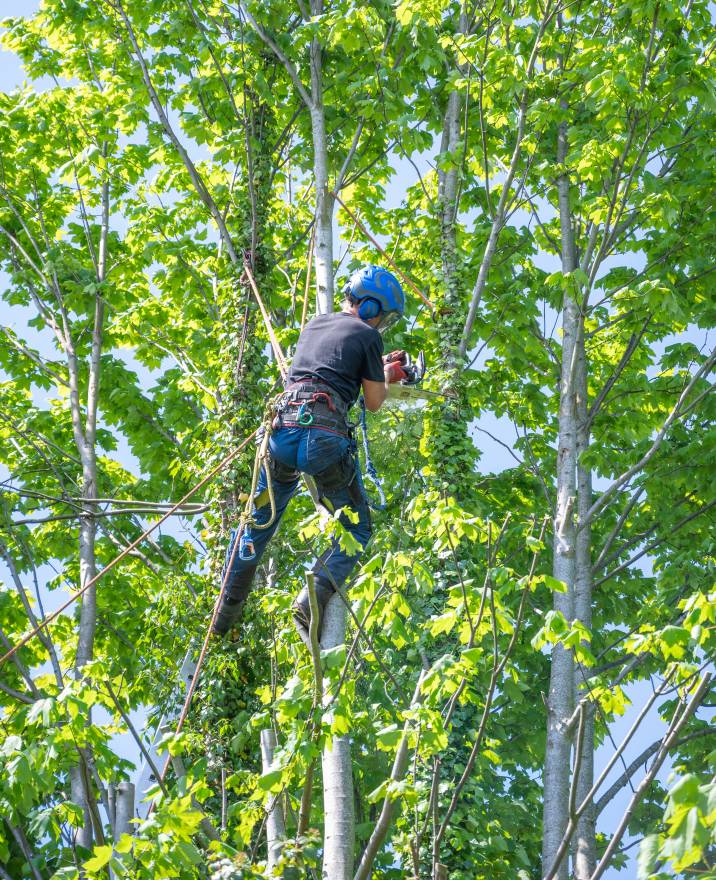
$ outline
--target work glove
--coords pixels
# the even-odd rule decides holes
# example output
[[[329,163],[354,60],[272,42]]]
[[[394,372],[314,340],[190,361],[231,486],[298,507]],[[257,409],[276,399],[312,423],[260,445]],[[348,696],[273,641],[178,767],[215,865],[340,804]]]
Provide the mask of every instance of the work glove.
[[[399,362],[394,362],[384,364],[384,370],[385,382],[389,384],[397,383],[408,379],[408,375]]]
[[[383,361],[384,365],[395,363],[403,365],[407,364],[407,353],[402,350],[395,350],[383,356]]]

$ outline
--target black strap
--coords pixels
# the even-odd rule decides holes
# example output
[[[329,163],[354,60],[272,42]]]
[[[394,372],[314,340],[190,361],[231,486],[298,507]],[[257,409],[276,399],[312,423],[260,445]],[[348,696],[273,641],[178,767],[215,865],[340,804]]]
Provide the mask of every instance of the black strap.
[[[323,399],[331,402],[337,411],[344,417],[347,413],[349,408],[348,404],[330,385],[310,379],[299,380],[288,385],[285,390],[285,397],[289,400],[298,400],[302,401],[312,399],[314,395],[317,395],[319,400]]]

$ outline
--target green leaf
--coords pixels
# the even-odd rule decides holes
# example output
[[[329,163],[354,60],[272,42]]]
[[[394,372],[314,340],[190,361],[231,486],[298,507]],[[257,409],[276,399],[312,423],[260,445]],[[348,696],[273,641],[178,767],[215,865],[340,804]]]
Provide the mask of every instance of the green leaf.
[[[96,846],[93,851],[94,853],[93,857],[84,863],[84,867],[87,871],[94,872],[98,871],[108,864],[112,855],[113,848],[111,844],[104,846]]]
[[[638,880],[647,880],[655,871],[659,853],[660,845],[660,839],[658,834],[652,834],[644,838],[641,842],[637,862],[637,876]]]
[[[466,648],[461,652],[461,656],[470,666],[477,666],[482,657],[484,652],[481,648],[473,647],[475,648]]]
[[[271,770],[261,775],[258,780],[258,785],[261,790],[267,792],[272,791],[276,791],[280,789],[283,776],[283,769],[277,769],[275,770]]]
[[[401,728],[399,728],[397,724],[393,724],[378,731],[376,735],[376,740],[378,745],[382,750],[386,751],[394,749],[401,740],[403,733]]]

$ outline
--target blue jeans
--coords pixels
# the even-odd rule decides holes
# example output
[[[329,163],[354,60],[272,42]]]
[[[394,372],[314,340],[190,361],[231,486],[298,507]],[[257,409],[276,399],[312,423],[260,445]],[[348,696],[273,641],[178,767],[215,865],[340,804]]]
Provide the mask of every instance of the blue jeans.
[[[358,522],[354,523],[342,515],[339,521],[364,549],[372,532],[369,508],[363,486],[354,441],[320,428],[284,426],[274,431],[269,439],[269,451],[272,459],[289,469],[302,472],[319,478],[319,489],[321,475],[349,456],[355,461],[357,491],[352,494],[348,488],[320,492],[335,509],[349,507],[358,513]],[[276,509],[276,519],[267,529],[247,528],[247,538],[253,542],[256,555],[251,561],[242,560],[236,552],[226,583],[226,596],[231,599],[243,599],[245,578],[238,577],[258,564],[291,499],[298,489],[299,476],[286,481],[272,480]],[[350,555],[334,540],[330,549],[316,560],[312,568],[317,577],[341,587],[358,561],[360,554]],[[256,524],[269,522],[272,506],[268,503],[255,512]],[[231,536],[225,564],[229,563],[238,534],[238,529]],[[266,474],[262,467],[257,488],[258,495],[267,487]]]

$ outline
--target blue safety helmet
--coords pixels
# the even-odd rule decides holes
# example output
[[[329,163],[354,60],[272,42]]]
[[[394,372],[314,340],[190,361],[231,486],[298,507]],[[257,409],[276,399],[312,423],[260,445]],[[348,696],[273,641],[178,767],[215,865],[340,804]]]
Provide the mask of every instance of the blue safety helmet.
[[[367,321],[380,316],[380,321],[376,328],[382,333],[390,326],[394,324],[403,316],[405,300],[402,288],[397,278],[389,271],[380,267],[369,265],[355,272],[343,288],[344,295],[352,301],[359,304],[358,315],[362,320]]]

